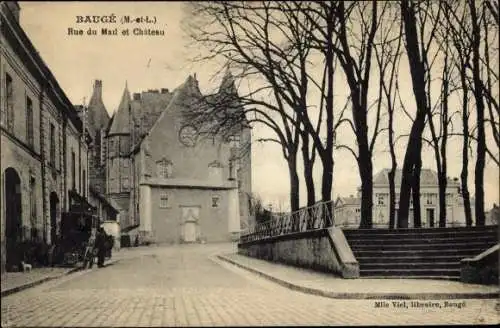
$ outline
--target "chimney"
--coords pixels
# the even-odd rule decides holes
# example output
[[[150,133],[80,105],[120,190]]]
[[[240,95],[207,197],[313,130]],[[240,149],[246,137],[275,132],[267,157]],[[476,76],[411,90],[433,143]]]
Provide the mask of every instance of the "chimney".
[[[99,98],[100,100],[102,97],[102,81],[100,80],[95,80],[94,87],[94,92],[93,96],[95,96]]]
[[[141,94],[139,93],[134,93],[133,96],[133,100],[140,100],[141,98]]]

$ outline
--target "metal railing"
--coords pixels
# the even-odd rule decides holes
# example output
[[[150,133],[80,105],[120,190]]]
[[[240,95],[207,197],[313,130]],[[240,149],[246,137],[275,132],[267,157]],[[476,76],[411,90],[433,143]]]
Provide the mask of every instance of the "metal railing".
[[[240,242],[245,243],[282,235],[285,235],[331,227],[334,223],[333,208],[333,201],[326,202],[320,202],[312,206],[303,208],[293,212],[287,213],[273,214],[270,220],[256,224],[255,226],[251,228],[240,237]]]

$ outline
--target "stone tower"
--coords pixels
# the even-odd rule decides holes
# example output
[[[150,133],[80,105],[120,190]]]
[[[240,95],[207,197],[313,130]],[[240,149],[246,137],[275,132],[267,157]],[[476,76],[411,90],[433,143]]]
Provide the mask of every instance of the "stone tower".
[[[225,73],[220,85],[217,95],[221,99],[220,102],[227,106],[227,110],[234,121],[231,125],[232,131],[229,133],[238,137],[233,142],[232,152],[233,154],[233,164],[235,173],[235,177],[238,182],[238,188],[240,216],[240,227],[243,231],[254,224],[253,220],[250,216],[249,206],[252,188],[251,184],[252,180],[251,173],[251,130],[244,114],[243,109],[238,99],[238,92],[235,84],[235,80],[228,67]]]
[[[106,142],[105,138],[106,134],[106,130],[110,121],[110,117],[106,109],[102,99],[102,80],[95,80],[92,95],[88,105],[87,114],[87,126],[92,137],[93,143],[89,158],[89,171],[90,185],[103,195],[106,191]]]
[[[131,144],[131,99],[127,84],[126,85],[118,108],[114,114],[107,135],[107,194],[110,199],[114,200],[119,207],[120,217],[120,226],[123,228],[130,226],[129,203],[132,179],[130,158]]]

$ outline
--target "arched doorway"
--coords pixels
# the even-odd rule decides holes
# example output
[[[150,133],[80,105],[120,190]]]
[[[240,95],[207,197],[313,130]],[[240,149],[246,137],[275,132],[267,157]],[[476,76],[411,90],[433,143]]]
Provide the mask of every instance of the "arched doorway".
[[[18,245],[22,240],[22,219],[21,186],[21,180],[16,170],[12,168],[6,168],[4,176],[5,186],[5,199],[6,235],[6,262],[7,270],[11,270],[13,267],[17,267],[19,264],[21,259],[18,251]]]
[[[54,244],[56,240],[57,234],[57,218],[59,202],[59,198],[55,192],[51,192],[50,197],[50,226],[51,230],[50,231],[50,240],[51,244]]]

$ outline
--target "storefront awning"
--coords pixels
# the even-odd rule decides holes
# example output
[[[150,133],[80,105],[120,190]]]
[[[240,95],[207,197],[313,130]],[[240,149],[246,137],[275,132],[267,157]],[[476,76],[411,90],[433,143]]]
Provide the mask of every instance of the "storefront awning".
[[[75,214],[96,215],[97,211],[97,209],[93,206],[83,197],[73,190],[69,190],[69,213]]]

